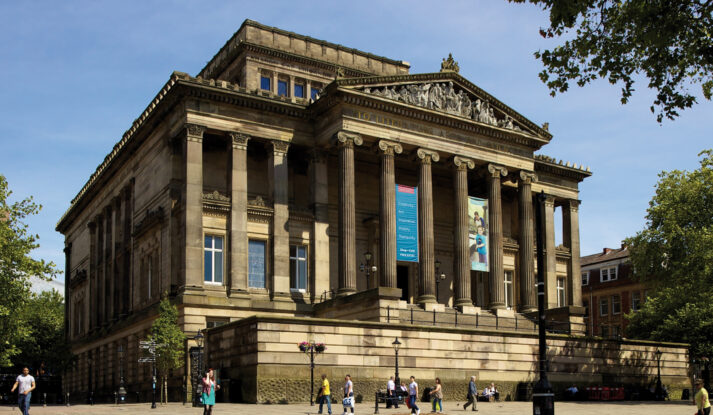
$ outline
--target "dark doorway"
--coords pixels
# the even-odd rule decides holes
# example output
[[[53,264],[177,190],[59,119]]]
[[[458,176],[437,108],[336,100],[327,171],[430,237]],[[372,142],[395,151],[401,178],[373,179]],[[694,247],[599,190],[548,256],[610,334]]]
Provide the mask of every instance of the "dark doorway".
[[[408,302],[409,298],[409,267],[404,265],[397,265],[397,288],[400,288],[402,291],[401,299]]]

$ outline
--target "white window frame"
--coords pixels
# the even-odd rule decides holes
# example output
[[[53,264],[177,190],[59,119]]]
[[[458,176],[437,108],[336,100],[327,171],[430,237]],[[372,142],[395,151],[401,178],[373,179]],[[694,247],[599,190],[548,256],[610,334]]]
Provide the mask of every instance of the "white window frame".
[[[562,307],[566,306],[566,277],[557,277],[556,287],[557,295],[557,307]]]
[[[599,312],[601,317],[603,317],[608,316],[609,312],[609,299],[606,297],[600,297],[599,302]],[[602,312],[605,308],[606,310],[607,311],[603,312]],[[605,305],[605,307],[601,306]]]
[[[268,240],[258,237],[248,238],[248,250],[249,248],[250,242],[260,242],[263,246],[263,257],[264,261],[263,268],[263,286],[261,287],[252,286],[250,280],[250,264],[248,264],[248,289],[253,290],[267,290],[268,286],[269,273],[269,263],[270,259],[268,255],[270,247],[269,248]],[[250,262],[250,252],[248,252],[248,262]]]
[[[631,310],[636,312],[640,310],[641,308],[642,301],[641,292],[639,291],[632,291],[631,296]],[[638,295],[638,301],[635,301],[635,294]]]
[[[618,274],[617,276],[618,266],[610,266],[612,267],[608,267],[600,269],[600,282],[607,282],[617,280]],[[605,279],[604,277],[606,273],[607,278]]]
[[[295,247],[295,257],[290,252],[290,270],[295,269],[295,275],[290,275],[291,285],[290,290],[296,292],[307,292],[307,288],[309,285],[309,264],[308,260],[309,258],[308,245],[300,243],[290,244],[290,251]],[[304,276],[305,286],[304,288],[298,288],[299,275],[298,277],[299,270],[298,266],[300,262],[304,262],[306,275]],[[299,248],[304,248],[304,257],[299,257]],[[292,263],[294,261],[295,265],[292,268]]]
[[[223,285],[225,280],[225,238],[223,235],[209,234],[204,234],[204,258],[206,251],[211,252],[211,256],[212,260],[211,278],[210,282],[205,280],[205,268],[206,264],[204,263],[204,267],[203,280],[204,284],[213,285]],[[215,257],[217,252],[221,252],[221,263],[223,272],[221,277],[222,281],[216,282],[215,277],[216,262]],[[212,247],[205,247],[205,238],[207,237],[214,238],[212,241]],[[221,238],[222,242],[221,246],[224,248],[215,248],[215,238]]]
[[[513,276],[514,272],[510,270],[506,270],[504,273],[504,279],[503,284],[504,282],[505,305],[508,310],[513,309],[513,296],[514,298],[513,289]]]
[[[589,278],[590,274],[589,271],[583,271],[582,274],[582,286],[585,286],[589,285]]]
[[[621,294],[615,294],[611,296],[611,309],[612,315],[616,315],[621,314],[621,305],[622,307],[621,300]],[[616,310],[615,305],[615,298],[619,300],[617,302],[618,304],[618,311]]]

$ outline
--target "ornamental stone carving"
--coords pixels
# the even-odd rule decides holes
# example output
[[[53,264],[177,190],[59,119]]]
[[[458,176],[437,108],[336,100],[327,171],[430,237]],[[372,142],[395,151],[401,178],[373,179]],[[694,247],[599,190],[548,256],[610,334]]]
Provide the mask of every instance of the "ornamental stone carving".
[[[403,152],[403,148],[400,143],[388,140],[383,139],[378,142],[378,149],[382,152],[389,155],[400,154]]]
[[[222,202],[230,202],[230,198],[229,197],[222,194],[216,190],[215,190],[211,193],[204,193],[203,196],[203,201]]]
[[[289,147],[289,143],[284,141],[272,141],[273,149],[274,153],[278,154],[283,154],[283,155],[287,153]]]
[[[229,134],[232,140],[232,148],[235,149],[246,150],[250,136],[240,133],[234,132],[230,132]]]
[[[494,177],[502,176],[503,177],[507,176],[508,172],[506,167],[494,164],[489,164],[488,167],[488,172]]]
[[[457,169],[460,170],[472,169],[476,166],[474,160],[460,156],[454,156],[453,158],[453,162]]]
[[[449,53],[448,58],[444,58],[441,64],[441,70],[439,71],[444,72],[449,71],[458,73],[459,71],[459,66],[452,56],[452,53]]]
[[[187,139],[190,141],[202,141],[203,135],[207,127],[201,125],[193,124],[185,124]]]
[[[524,183],[529,184],[533,183],[538,181],[538,177],[535,173],[523,170],[522,169],[519,173],[519,177]]]
[[[435,151],[430,150],[422,148],[418,148],[416,152],[417,158],[421,160],[422,163],[427,164],[431,164],[431,162],[438,162],[440,158],[439,154]]]
[[[344,132],[345,131],[341,131],[335,134],[335,140],[338,147],[352,147],[356,145],[359,146],[363,144],[363,140],[360,134]]]

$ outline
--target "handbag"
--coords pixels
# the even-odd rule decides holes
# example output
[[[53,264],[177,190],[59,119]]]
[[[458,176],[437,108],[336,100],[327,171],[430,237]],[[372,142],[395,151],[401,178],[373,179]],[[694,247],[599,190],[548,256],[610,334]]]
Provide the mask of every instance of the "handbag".
[[[347,407],[348,406],[352,406],[352,401],[353,397],[345,397],[343,400],[343,406]]]

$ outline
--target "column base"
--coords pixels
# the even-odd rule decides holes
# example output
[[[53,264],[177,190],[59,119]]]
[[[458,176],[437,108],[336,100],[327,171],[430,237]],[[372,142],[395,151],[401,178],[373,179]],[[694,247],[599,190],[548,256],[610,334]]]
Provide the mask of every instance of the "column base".
[[[499,317],[507,317],[514,318],[515,316],[515,311],[504,308],[499,308],[497,309],[493,309],[490,311]]]
[[[505,304],[503,303],[498,303],[490,303],[488,307],[492,312],[496,313],[498,310],[505,309]]]
[[[433,302],[428,302],[430,303],[425,303],[421,304],[424,310],[425,311],[429,311],[444,312],[445,310],[445,305]]]
[[[337,297],[342,297],[350,295],[355,293],[356,291],[356,289],[352,288],[339,288],[336,294]]]
[[[479,313],[481,309],[482,308],[470,305],[462,305],[460,306],[456,306],[456,307],[462,314],[467,315],[474,315]]]
[[[422,306],[426,304],[437,303],[435,295],[422,295],[417,298],[416,303]]]
[[[520,313],[526,313],[537,312],[537,306],[531,305],[523,305],[517,308]]]

